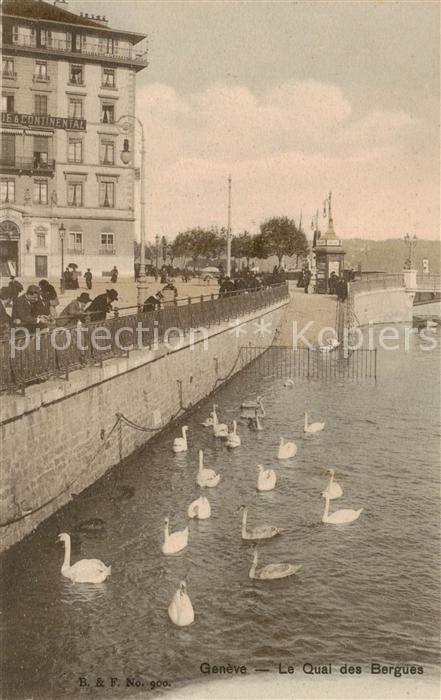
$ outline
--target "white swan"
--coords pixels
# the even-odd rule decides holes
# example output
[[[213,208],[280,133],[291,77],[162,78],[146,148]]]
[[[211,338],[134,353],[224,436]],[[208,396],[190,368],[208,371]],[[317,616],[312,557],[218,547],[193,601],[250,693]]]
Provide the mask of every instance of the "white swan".
[[[207,519],[211,516],[211,511],[210,504],[208,500],[205,496],[200,496],[199,498],[194,500],[189,506],[187,512],[189,518],[201,519]]]
[[[295,442],[285,442],[283,437],[281,437],[277,456],[278,460],[287,459],[296,455],[297,449]]]
[[[276,472],[271,469],[266,469],[261,465],[257,465],[258,470],[259,472],[257,482],[257,490],[262,491],[268,491],[274,489],[277,479]]]
[[[256,417],[259,416],[263,418],[266,414],[263,404],[263,401],[261,397],[258,397],[257,403],[258,403],[256,415]]]
[[[259,408],[262,398],[261,396],[257,396],[256,401],[246,401],[242,402],[240,406],[242,409],[251,410],[258,408]]]
[[[253,561],[249,573],[249,578],[254,579],[268,580],[271,579],[280,579],[297,573],[302,565],[300,564],[282,563],[270,564],[262,568],[258,571],[256,570],[258,561],[258,557],[257,546],[254,549]]]
[[[239,447],[241,444],[241,439],[240,437],[237,433],[237,425],[236,421],[233,421],[233,430],[232,432],[228,434],[226,442],[227,447],[232,448]]]
[[[335,481],[334,482],[335,470],[330,468],[328,471],[331,476],[330,481],[326,489],[321,494],[324,498],[328,497],[330,500],[338,498],[342,496],[343,491],[340,485]]]
[[[178,589],[173,596],[168,609],[168,615],[173,623],[178,626],[187,626],[193,623],[194,619],[194,610],[190,599],[186,591],[186,584],[183,580],[180,584]]]
[[[213,416],[213,412],[210,412],[210,414],[208,418],[200,424],[204,427],[212,427],[214,422]]]
[[[276,526],[268,525],[260,525],[247,530],[247,516],[249,507],[241,506],[240,510],[242,510],[242,524],[241,537],[245,540],[253,540],[268,539],[282,533],[284,531]]]
[[[216,437],[228,437],[228,426],[225,424],[219,423],[216,411],[216,404],[213,407],[213,435]]]
[[[284,384],[285,387],[293,387],[295,384],[293,380],[291,379],[287,379]]]
[[[111,566],[107,567],[103,562],[97,559],[83,559],[70,566],[71,544],[71,539],[69,534],[65,533],[58,534],[58,539],[64,543],[65,549],[64,560],[61,569],[61,574],[76,583],[102,583],[111,573]]]
[[[306,433],[310,433],[312,434],[323,430],[325,426],[325,423],[316,422],[314,423],[308,424],[308,414],[305,410],[304,417],[304,432]]]
[[[220,480],[220,474],[217,474],[214,470],[210,469],[204,468],[203,463],[203,451],[199,449],[199,464],[197,476],[197,482],[200,487],[213,487],[217,486]]]
[[[342,509],[335,512],[329,515],[329,506],[330,500],[329,496],[325,496],[325,509],[322,518],[322,523],[339,524],[343,524],[352,522],[356,520],[360,515],[363,509],[356,510],[350,509]]]
[[[327,344],[322,346],[319,346],[319,351],[323,353],[331,352],[335,350],[340,346],[340,342],[335,338],[334,338],[326,340]]]
[[[167,555],[174,554],[184,549],[188,543],[189,528],[188,527],[181,531],[177,531],[173,533],[169,534],[169,519],[165,517],[164,541],[162,547],[162,552]]]
[[[182,437],[175,438],[173,445],[173,451],[176,453],[180,452],[187,451],[188,447],[187,439],[187,435],[188,426],[182,426]]]

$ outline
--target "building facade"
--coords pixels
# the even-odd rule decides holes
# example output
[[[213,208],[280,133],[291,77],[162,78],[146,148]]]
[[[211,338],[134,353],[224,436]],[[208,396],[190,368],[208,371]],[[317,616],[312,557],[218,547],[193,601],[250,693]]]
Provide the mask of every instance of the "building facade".
[[[123,275],[133,275],[134,208],[135,170],[133,163],[125,166],[120,157],[127,134],[120,129],[126,115],[135,115],[136,73],[146,67],[145,35],[109,29],[106,18],[71,13],[66,1],[58,0],[53,4],[36,0],[4,0],[2,7],[2,88],[0,182],[0,276],[59,277],[63,266],[74,262],[82,272],[89,267],[96,276],[106,275],[115,264]]]

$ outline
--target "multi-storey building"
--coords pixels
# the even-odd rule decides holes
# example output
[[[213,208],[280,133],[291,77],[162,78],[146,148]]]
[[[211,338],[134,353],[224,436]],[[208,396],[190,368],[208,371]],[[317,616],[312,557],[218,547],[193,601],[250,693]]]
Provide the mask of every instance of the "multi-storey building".
[[[121,274],[133,274],[134,207],[135,169],[133,163],[125,166],[120,157],[126,135],[121,130],[125,115],[133,115],[135,110],[136,74],[147,65],[143,34],[110,29],[104,17],[71,13],[65,0],[58,0],[53,4],[38,0],[2,0],[2,101],[0,171],[0,274],[39,278],[60,276],[62,248],[65,264],[76,263],[82,271],[88,266],[97,277],[107,272],[116,264]],[[59,230],[66,231],[62,244]]]

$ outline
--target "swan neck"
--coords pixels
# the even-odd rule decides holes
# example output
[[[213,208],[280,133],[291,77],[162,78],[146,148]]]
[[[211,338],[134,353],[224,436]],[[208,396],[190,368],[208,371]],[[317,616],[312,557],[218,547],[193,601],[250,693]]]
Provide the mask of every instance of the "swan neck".
[[[203,469],[203,453],[201,450],[199,453],[199,471],[200,473]]]
[[[165,541],[167,541],[169,537],[169,526],[168,522],[165,523],[164,532],[164,537]]]
[[[304,417],[304,426],[306,430],[308,426],[308,419],[307,412],[305,412]]]
[[[248,509],[246,507],[243,511],[242,516],[242,534],[245,534],[246,532],[247,518],[247,513]]]
[[[330,500],[329,498],[325,498],[325,508],[323,516],[323,520],[325,521],[328,519],[329,513],[329,508]]]
[[[63,569],[70,568],[71,546],[71,539],[69,535],[68,535],[67,539],[64,541],[65,549],[63,565],[62,567]]]

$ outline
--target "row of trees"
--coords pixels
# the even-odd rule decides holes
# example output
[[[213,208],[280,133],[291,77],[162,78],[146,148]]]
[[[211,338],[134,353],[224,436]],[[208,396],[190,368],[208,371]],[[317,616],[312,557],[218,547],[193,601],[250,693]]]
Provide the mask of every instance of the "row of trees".
[[[261,224],[259,233],[254,235],[246,231],[232,237],[231,244],[231,256],[238,261],[245,259],[248,267],[252,259],[266,259],[272,255],[276,256],[280,265],[284,256],[307,256],[309,248],[305,234],[301,228],[297,226],[294,220],[287,217],[273,217],[266,220]],[[191,260],[195,268],[200,259],[216,259],[225,254],[227,233],[226,229],[213,227],[209,229],[197,227],[179,233],[170,244],[164,236],[157,245],[146,246],[146,257],[154,261],[158,260],[160,264],[167,261],[172,265],[175,258],[183,258],[184,262]],[[135,244],[135,256],[139,251],[139,244]]]

